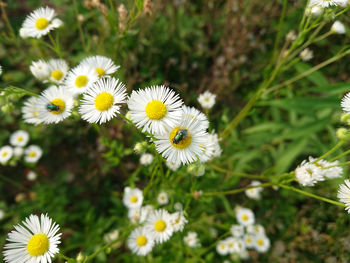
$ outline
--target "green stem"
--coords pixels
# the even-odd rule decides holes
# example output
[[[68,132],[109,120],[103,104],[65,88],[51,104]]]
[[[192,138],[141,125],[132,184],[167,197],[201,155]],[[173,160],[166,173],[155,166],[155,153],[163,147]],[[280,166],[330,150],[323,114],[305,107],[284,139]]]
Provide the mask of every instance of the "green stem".
[[[346,140],[342,140],[340,141],[332,148],[327,152],[311,163],[315,163],[314,164],[321,160],[322,159],[324,159],[331,154],[337,150],[345,141]]]
[[[277,54],[277,49],[279,45],[281,37],[282,29],[285,16],[286,12],[287,2],[287,0],[284,0],[283,2],[283,6],[281,14],[279,21],[276,37],[274,42],[274,46],[273,53],[272,57],[275,58]]]
[[[78,24],[78,28],[80,40],[82,44],[84,52],[87,52],[87,49],[85,41],[84,34],[82,28],[81,23],[82,22],[78,21],[78,14],[79,16],[78,8],[76,0],[73,0],[74,9],[76,20]]]
[[[254,188],[263,187],[270,187],[276,185],[275,183],[264,183],[262,184],[261,184],[253,186],[249,186],[242,188],[225,191],[217,192],[208,192],[201,194],[204,196],[209,196],[224,195],[228,195],[240,193],[245,191],[246,190]]]
[[[297,192],[306,196],[308,196],[325,202],[333,204],[338,206],[345,207],[345,205],[343,203],[339,202],[323,197],[307,192],[293,187],[291,186],[289,186],[281,184],[279,186],[286,189],[291,190],[295,192]]]
[[[7,16],[6,10],[5,9],[6,3],[4,3],[4,2],[0,0],[0,6],[2,14],[2,17],[6,25],[6,26],[8,29],[10,37],[12,37],[14,40],[16,37],[16,36]]]
[[[254,175],[243,173],[232,171],[231,171],[224,169],[212,164],[209,164],[209,165],[212,169],[217,171],[223,173],[234,175],[240,177],[250,178],[255,179],[270,179],[269,177],[258,175]]]
[[[149,189],[152,185],[154,180],[155,175],[158,169],[159,165],[156,165],[154,168],[153,172],[152,172],[150,181],[149,182],[145,188],[143,192],[143,194],[145,197]]]
[[[25,187],[24,186],[9,178],[0,174],[0,179],[9,183],[18,188],[22,190],[25,190]]]
[[[52,50],[54,50],[57,55],[61,58],[62,58],[62,56],[59,45],[53,38],[51,34],[49,33],[48,35],[50,40],[52,44]]]
[[[109,243],[104,246],[103,246],[92,254],[88,256],[84,259],[83,263],[85,263],[89,261],[98,255],[98,254],[114,244],[120,240],[118,239],[115,240]]]
[[[342,166],[346,166],[350,164],[350,161],[342,163],[338,163],[340,164],[329,166],[321,168],[323,169],[329,169],[335,167]]]
[[[332,162],[340,158],[349,154],[350,152],[350,150],[348,150],[344,152],[343,153],[338,155],[331,159],[330,158],[330,162]]]
[[[66,256],[61,253],[56,254],[63,259],[65,260],[69,260],[72,259]]]

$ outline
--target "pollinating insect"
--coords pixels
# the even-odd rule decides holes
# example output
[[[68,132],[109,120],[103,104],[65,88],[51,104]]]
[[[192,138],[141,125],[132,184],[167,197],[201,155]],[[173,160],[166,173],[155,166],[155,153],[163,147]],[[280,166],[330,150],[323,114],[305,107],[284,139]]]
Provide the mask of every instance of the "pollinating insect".
[[[59,106],[58,106],[54,104],[51,103],[46,105],[46,109],[49,111],[59,111],[60,110]]]
[[[180,143],[183,140],[187,137],[188,133],[187,129],[182,129],[178,131],[177,132],[173,139],[173,143],[176,144]]]

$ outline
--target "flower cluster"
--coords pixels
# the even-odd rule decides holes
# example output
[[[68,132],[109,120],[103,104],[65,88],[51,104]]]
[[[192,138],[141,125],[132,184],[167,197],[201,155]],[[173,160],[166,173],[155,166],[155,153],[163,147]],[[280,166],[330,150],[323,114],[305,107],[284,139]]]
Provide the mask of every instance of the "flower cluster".
[[[23,130],[18,130],[10,136],[10,145],[2,146],[0,149],[0,164],[5,165],[9,164],[14,166],[23,156],[24,162],[29,163],[35,163],[41,158],[42,154],[42,150],[39,146],[35,145],[26,146],[30,140],[29,133]]]
[[[218,241],[216,247],[217,253],[223,256],[230,254],[235,255],[244,260],[249,258],[249,255],[247,249],[254,249],[260,253],[265,253],[270,247],[270,239],[266,236],[264,227],[258,224],[255,224],[255,218],[254,214],[251,209],[240,207],[236,207],[236,219],[238,223],[231,226],[230,231],[232,235],[222,240]]]
[[[151,205],[142,206],[143,196],[141,189],[127,187],[124,189],[123,204],[129,209],[128,216],[132,223],[137,224],[135,223],[142,224],[131,232],[127,242],[131,251],[137,255],[143,256],[151,252],[155,244],[159,244],[168,241],[174,232],[182,231],[187,220],[181,210],[171,214],[166,209],[159,209],[155,210]]]
[[[339,161],[329,162],[323,159],[319,160],[309,157],[309,161],[305,160],[296,168],[295,172],[296,180],[303,186],[314,186],[317,182],[322,181],[326,179],[331,179],[341,177],[343,171],[342,167],[338,166]]]

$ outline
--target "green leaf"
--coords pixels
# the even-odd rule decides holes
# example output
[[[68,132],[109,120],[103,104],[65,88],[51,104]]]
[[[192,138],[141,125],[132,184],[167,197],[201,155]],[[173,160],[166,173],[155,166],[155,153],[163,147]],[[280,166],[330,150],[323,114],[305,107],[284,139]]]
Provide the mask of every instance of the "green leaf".
[[[18,98],[22,97],[27,95],[32,96],[38,97],[38,95],[30,91],[20,88],[14,86],[10,86],[6,88],[5,87],[4,93],[5,91],[5,95],[14,95],[18,96]]]
[[[313,83],[318,86],[325,86],[329,84],[327,80],[324,76],[320,71],[316,71],[305,77]],[[309,64],[301,62],[300,62],[296,64],[295,67],[298,72],[298,73],[302,73],[312,68]]]
[[[285,124],[277,122],[266,122],[268,123],[264,123],[256,125],[252,127],[248,128],[242,131],[245,133],[248,134],[261,132],[266,131],[274,131],[279,130],[285,127]]]
[[[311,92],[315,92],[326,93],[330,95],[337,95],[345,93],[350,91],[350,82],[345,82],[341,83],[331,84],[324,86],[310,89]]]

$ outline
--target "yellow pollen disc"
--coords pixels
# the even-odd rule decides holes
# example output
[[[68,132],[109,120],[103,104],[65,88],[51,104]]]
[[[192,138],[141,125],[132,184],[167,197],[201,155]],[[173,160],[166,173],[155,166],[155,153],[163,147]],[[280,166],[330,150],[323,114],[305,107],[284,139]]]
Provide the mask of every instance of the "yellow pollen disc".
[[[261,246],[264,244],[263,240],[259,239],[257,242],[258,245]]]
[[[99,77],[103,77],[101,76],[105,75],[105,72],[103,68],[101,68],[97,67],[96,70],[97,73]]]
[[[147,238],[144,236],[142,235],[137,238],[137,242],[138,246],[142,246],[146,245],[147,241]]]
[[[49,21],[45,18],[38,18],[35,23],[35,27],[39,30],[43,30],[44,29],[49,25]]]
[[[164,231],[166,227],[166,223],[162,220],[158,220],[158,222],[157,220],[154,226],[156,231],[158,232],[162,232]]]
[[[225,244],[221,244],[221,248],[224,249],[225,248]]]
[[[159,120],[163,118],[166,114],[167,113],[167,109],[164,103],[158,100],[153,100],[147,104],[145,110],[146,114],[150,119],[155,120]]]
[[[97,110],[101,111],[105,111],[112,107],[114,100],[113,96],[109,93],[107,92],[103,92],[98,95],[97,96],[95,100],[95,106]]]
[[[205,101],[208,102],[210,102],[208,101],[210,100],[208,96],[206,99],[205,97]]]
[[[7,152],[3,152],[2,155],[2,157],[6,157],[8,153]]]
[[[75,85],[79,88],[84,87],[87,83],[88,82],[88,78],[85,76],[83,75],[81,75],[77,77],[75,81]]]
[[[132,196],[130,199],[130,200],[132,203],[136,203],[138,200],[139,199],[135,196]]]
[[[187,131],[187,135],[177,143],[174,143],[174,138],[180,130],[186,129],[182,127],[177,127],[173,129],[170,134],[169,139],[173,147],[180,149],[184,149],[188,147],[191,143],[192,141],[192,137],[188,129]]]
[[[65,109],[65,103],[62,99],[58,98],[54,98],[56,99],[51,100],[50,103],[59,107],[59,110],[55,111],[56,110],[51,110],[50,113],[54,114],[58,115],[56,114],[61,114]]]
[[[249,238],[245,241],[247,241],[247,243],[251,243],[252,240]]]
[[[36,155],[36,153],[32,151],[33,152],[31,152],[27,155],[30,157],[35,157]]]
[[[249,219],[247,215],[243,215],[242,218],[243,221],[247,221]]]
[[[232,248],[234,246],[232,245],[234,244],[230,243],[229,242],[228,247]]]
[[[63,72],[59,70],[55,70],[51,72],[51,77],[58,81],[62,79],[61,78],[63,77]]]
[[[48,238],[45,234],[41,233],[32,236],[27,245],[27,250],[30,255],[34,257],[36,257],[45,254],[49,249],[49,242]]]
[[[34,117],[37,117],[38,116],[38,112],[36,111],[34,112],[33,113]]]
[[[23,137],[18,137],[17,139],[20,143],[23,139]]]

